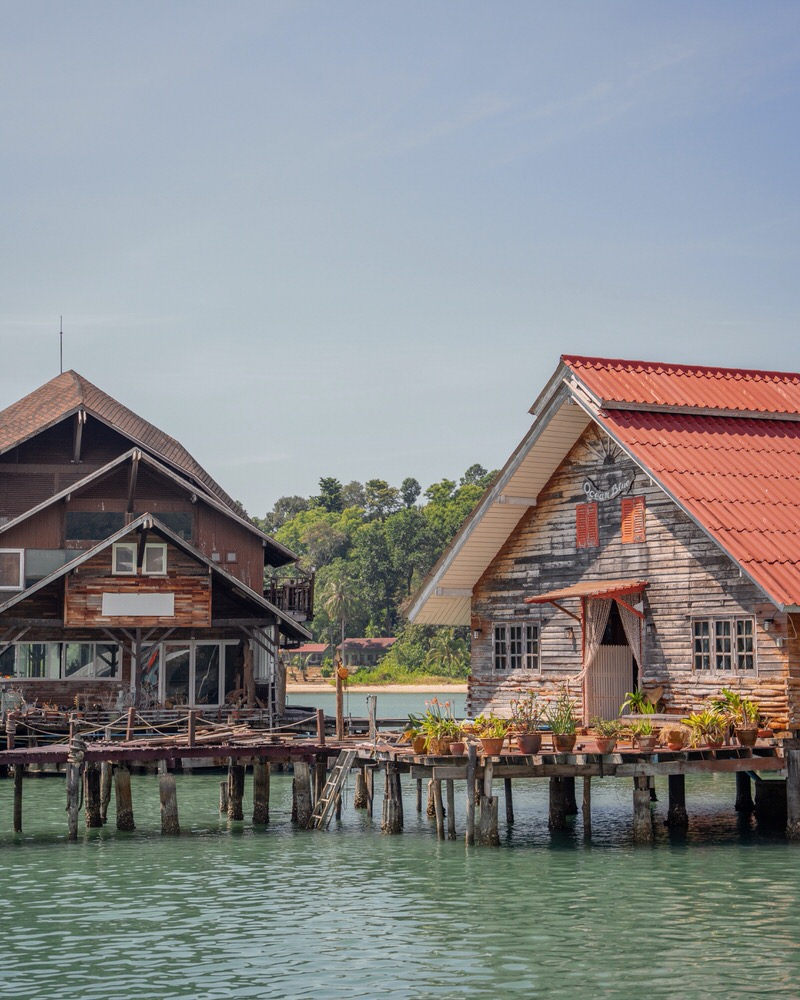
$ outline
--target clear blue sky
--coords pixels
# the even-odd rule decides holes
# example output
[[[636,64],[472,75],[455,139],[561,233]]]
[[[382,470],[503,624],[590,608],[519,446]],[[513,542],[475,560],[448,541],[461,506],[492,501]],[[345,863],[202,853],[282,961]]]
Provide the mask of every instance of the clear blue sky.
[[[73,368],[175,437],[253,514],[263,515],[280,495],[314,493],[320,475],[350,479],[457,478],[472,462],[500,466],[529,426],[528,408],[564,353],[798,370],[800,243],[800,4],[794,2],[642,2],[496,0],[125,2],[0,0],[0,406],[13,401],[59,372],[59,315],[64,317],[64,368]]]

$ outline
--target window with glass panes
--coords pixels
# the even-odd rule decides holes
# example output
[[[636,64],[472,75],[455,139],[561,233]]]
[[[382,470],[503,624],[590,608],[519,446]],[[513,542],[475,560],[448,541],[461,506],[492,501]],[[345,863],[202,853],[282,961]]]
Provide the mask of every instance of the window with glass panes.
[[[537,623],[496,623],[494,627],[494,651],[493,661],[494,669],[499,671],[512,670],[539,670],[539,628]]]
[[[698,618],[693,621],[693,662],[695,671],[748,672],[755,670],[754,637],[754,620],[750,618],[720,618]]]

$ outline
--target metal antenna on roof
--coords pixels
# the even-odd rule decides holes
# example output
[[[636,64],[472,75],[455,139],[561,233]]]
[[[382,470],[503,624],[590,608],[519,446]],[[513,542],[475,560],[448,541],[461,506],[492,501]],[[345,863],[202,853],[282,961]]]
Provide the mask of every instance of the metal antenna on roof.
[[[60,317],[60,374],[63,374],[63,314]]]

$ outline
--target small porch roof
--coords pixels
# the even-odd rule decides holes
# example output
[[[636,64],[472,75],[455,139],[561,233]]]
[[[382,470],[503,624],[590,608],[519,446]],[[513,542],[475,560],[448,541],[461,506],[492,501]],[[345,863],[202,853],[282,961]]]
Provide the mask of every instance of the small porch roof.
[[[647,581],[639,579],[625,579],[606,581],[584,581],[565,588],[548,592],[544,594],[525,598],[523,603],[530,604],[553,603],[571,598],[612,598],[621,597],[642,591],[647,587]]]

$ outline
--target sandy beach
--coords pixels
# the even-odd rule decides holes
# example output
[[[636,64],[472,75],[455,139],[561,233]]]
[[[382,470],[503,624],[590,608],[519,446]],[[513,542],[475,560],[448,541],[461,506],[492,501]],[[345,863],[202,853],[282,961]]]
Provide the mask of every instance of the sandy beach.
[[[420,694],[450,692],[454,694],[466,694],[468,686],[464,683],[451,685],[419,684],[402,685],[398,684],[374,685],[346,685],[345,690],[352,692],[359,692],[367,694],[394,693]],[[335,687],[333,683],[287,683],[286,689],[288,693],[298,693],[303,692],[312,693],[335,692]]]

